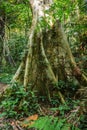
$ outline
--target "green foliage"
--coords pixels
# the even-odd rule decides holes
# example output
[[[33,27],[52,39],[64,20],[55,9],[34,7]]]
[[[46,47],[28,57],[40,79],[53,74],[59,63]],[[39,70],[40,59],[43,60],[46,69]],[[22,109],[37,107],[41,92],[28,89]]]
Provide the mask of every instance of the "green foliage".
[[[35,112],[36,110],[37,112],[38,104],[38,100],[34,93],[35,92],[30,91],[30,90],[26,92],[23,86],[17,84],[13,84],[6,92],[3,97],[4,98],[1,102],[1,104],[0,108],[4,110],[5,111],[1,114],[4,115],[7,117],[11,117],[11,118],[15,117],[16,118],[20,117],[27,116],[30,114]]]
[[[72,126],[72,124],[67,123],[65,119],[59,119],[58,117],[46,116],[45,117],[41,117],[30,127],[33,127],[39,130],[80,130],[76,127]]]
[[[55,86],[59,89],[61,89],[65,87],[66,85],[64,81],[60,80],[59,80],[57,85]]]
[[[81,124],[80,122],[79,128],[82,130],[87,130],[87,114],[83,115],[81,115],[80,120]]]
[[[74,5],[71,0],[67,0],[65,1],[61,0],[59,1],[55,0],[55,1],[51,9],[52,9],[54,18],[57,18],[61,20],[62,21],[65,19],[63,18],[68,19],[69,15],[70,15],[72,10],[74,10],[75,6],[75,2],[74,1]]]
[[[53,88],[57,91],[58,90],[62,91],[62,93],[66,94],[68,98],[73,96],[74,92],[78,89],[79,85],[78,81],[74,78],[72,77],[73,78],[66,81],[67,82],[60,80],[59,80],[57,84],[53,85],[56,86]],[[54,96],[57,96],[58,98],[58,94],[56,92]],[[70,94],[70,92],[71,92],[71,93]]]
[[[21,28],[25,27],[26,23],[27,19],[28,21],[29,14],[31,14],[31,12],[28,6],[26,5],[28,5],[27,2],[27,0],[24,4],[23,2],[19,3],[13,1],[9,1],[5,0],[4,1],[0,1],[0,7],[4,9],[6,17],[6,23],[7,21],[6,25],[7,23],[9,27],[12,28],[17,28],[21,29]]]
[[[52,107],[57,107],[59,104],[60,103],[58,99],[58,95],[54,96],[56,97],[51,98],[51,99],[50,103]]]
[[[9,83],[11,80],[13,75],[11,74],[6,73],[2,73],[1,75],[0,73],[0,81],[4,83]],[[9,67],[7,67],[4,69],[4,71],[7,71],[7,68]],[[5,69],[6,69],[6,70],[5,70]],[[3,70],[2,70],[2,71],[3,71]]]
[[[23,56],[23,50],[25,47],[27,43],[27,40],[24,35],[21,34],[21,35],[17,33],[13,33],[11,37],[8,42],[11,53],[11,54],[13,58],[16,63],[17,66],[17,62],[18,64],[21,60]]]
[[[70,105],[69,107],[68,104],[63,104],[65,105],[60,105],[58,108],[59,112],[60,110],[60,115],[64,116],[65,113],[69,111],[70,111],[71,107],[70,109]]]

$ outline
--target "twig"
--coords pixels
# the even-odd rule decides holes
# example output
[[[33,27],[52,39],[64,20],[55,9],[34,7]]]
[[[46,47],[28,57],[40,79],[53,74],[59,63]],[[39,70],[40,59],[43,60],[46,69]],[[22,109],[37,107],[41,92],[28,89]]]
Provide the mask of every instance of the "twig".
[[[17,123],[17,127],[19,130],[23,130],[25,129],[21,128]]]

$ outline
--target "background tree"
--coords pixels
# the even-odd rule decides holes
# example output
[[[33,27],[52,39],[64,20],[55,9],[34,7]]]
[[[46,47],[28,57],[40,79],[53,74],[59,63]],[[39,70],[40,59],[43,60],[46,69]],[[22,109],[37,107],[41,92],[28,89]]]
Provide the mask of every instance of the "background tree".
[[[3,42],[5,34],[5,10],[2,6],[0,12],[0,55],[1,53],[0,60],[0,64],[2,62],[2,58],[3,50]],[[0,3],[0,5],[1,5],[1,4]]]

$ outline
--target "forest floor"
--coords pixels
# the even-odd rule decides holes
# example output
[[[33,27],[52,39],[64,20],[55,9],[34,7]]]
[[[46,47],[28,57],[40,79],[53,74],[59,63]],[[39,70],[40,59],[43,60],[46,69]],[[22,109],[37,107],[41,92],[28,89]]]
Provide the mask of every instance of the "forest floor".
[[[0,110],[0,130],[25,130],[20,126],[19,126],[16,120],[12,119],[6,119],[6,118],[1,116],[2,114],[2,110]],[[0,81],[0,94],[4,94],[2,93],[8,88],[8,84],[5,83],[1,83]]]
[[[51,104],[48,104],[40,102],[39,105],[39,107],[38,112],[37,112],[34,114],[28,115],[30,116],[24,117],[24,116],[21,118],[20,119],[15,117],[13,118],[8,118],[5,116],[1,116],[3,115],[3,111],[0,107],[0,130],[35,130],[35,128],[29,128],[35,121],[40,119],[40,117],[47,117],[48,115],[48,119],[52,117],[54,120],[54,122],[56,118],[58,118],[58,120],[62,118],[60,116],[62,111],[63,116],[62,122],[63,121],[64,121],[63,119],[67,119],[67,123],[73,124],[74,122],[75,126],[75,127],[79,127],[78,126],[80,122],[79,123],[78,119],[80,116],[79,117],[80,112],[79,114],[80,109],[81,109],[79,105],[69,110],[68,109],[66,114],[63,114],[64,111],[62,110],[61,109],[65,109],[65,110],[67,109],[67,106],[65,106],[65,108],[64,107],[64,106],[59,109],[58,107],[55,107],[55,111],[52,107],[52,106],[49,105]],[[0,82],[0,95],[2,95],[5,90],[9,87],[9,85],[3,82]],[[86,128],[87,128],[86,122],[85,124],[83,124],[85,127],[81,129],[82,130],[87,130]],[[71,130],[71,126],[68,126],[70,127],[65,130]],[[74,129],[76,130],[81,130],[80,129]],[[0,104],[1,106],[1,102]],[[74,115],[76,116],[73,116]]]
[[[18,120],[16,119],[11,118],[7,118],[4,116],[2,116],[3,111],[4,110],[0,109],[0,130],[26,130],[27,126],[28,127],[33,123],[35,123],[33,122],[39,118],[39,115],[37,114],[32,115],[28,117],[24,117]],[[8,84],[0,82],[0,95],[3,95],[4,91],[9,87]],[[53,114],[52,112],[48,110],[47,106],[43,107],[42,105],[41,108],[40,107],[42,115]],[[28,128],[28,130],[36,130],[33,128]],[[55,112],[54,115],[58,113],[56,112]],[[25,122],[30,122],[26,124]]]
[[[0,81],[0,95],[2,93],[7,89],[8,85],[4,83],[1,83]]]

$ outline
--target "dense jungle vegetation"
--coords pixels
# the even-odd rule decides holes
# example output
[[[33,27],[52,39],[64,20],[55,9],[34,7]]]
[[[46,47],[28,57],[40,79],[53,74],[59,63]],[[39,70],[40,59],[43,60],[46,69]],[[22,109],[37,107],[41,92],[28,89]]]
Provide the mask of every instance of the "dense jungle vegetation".
[[[87,130],[87,0],[0,0],[0,130]]]

